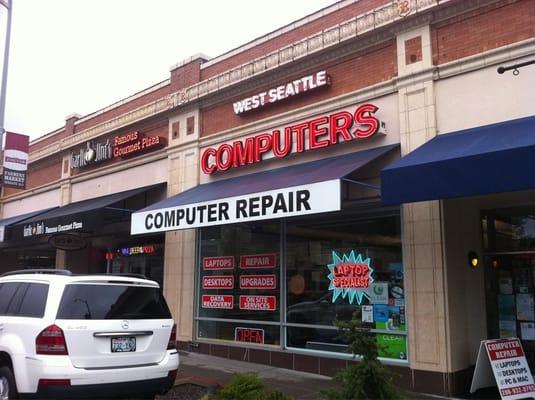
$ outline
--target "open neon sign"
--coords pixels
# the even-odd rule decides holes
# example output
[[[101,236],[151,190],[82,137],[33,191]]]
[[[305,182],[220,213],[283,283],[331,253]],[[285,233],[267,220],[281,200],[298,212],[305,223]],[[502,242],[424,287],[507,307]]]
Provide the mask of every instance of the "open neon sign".
[[[349,254],[344,254],[340,256],[334,251],[332,252],[333,262],[328,264],[330,284],[329,288],[332,292],[332,302],[334,303],[340,295],[343,299],[347,297],[350,305],[356,300],[357,304],[361,304],[364,295],[369,298],[367,290],[374,280],[372,276],[374,271],[371,267],[371,258],[364,258],[360,253],[356,253],[353,249]]]

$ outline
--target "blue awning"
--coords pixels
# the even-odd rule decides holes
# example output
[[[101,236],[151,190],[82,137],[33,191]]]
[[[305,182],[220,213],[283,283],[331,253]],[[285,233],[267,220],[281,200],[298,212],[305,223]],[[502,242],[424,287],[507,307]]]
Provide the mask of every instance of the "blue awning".
[[[204,184],[200,185],[154,204],[137,212],[167,208],[237,196],[302,185],[342,178],[361,168],[381,156],[400,146],[396,144],[323,159],[296,165],[284,167]]]
[[[535,116],[439,135],[407,155],[396,161],[381,171],[382,201],[386,204],[397,204],[430,200],[463,197],[522,190],[535,189]]]
[[[131,234],[141,234],[263,220],[298,216],[337,211],[341,209],[341,187],[342,181],[368,185],[353,179],[354,173],[390,152],[398,149],[400,145],[396,144],[372,149],[241,176],[203,184],[168,198],[132,214]]]

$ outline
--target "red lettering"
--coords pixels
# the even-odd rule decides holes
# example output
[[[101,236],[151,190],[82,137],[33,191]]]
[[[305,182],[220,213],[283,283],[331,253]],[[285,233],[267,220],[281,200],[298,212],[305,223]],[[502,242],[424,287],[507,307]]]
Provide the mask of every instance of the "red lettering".
[[[378,130],[379,126],[379,122],[376,117],[370,115],[374,113],[379,109],[375,105],[367,103],[357,108],[354,115],[355,122],[359,125],[364,126],[369,126],[365,129],[356,129],[355,134],[356,138],[367,138],[375,134]]]
[[[208,148],[202,153],[201,160],[201,168],[203,172],[203,173],[208,174],[208,175],[213,173],[217,170],[217,166],[214,164],[208,165],[210,164],[209,159],[209,157],[215,157],[216,153],[216,150],[212,148]]]
[[[248,164],[252,164],[254,161],[254,138],[247,138],[245,141],[245,146],[241,141],[237,141],[233,143],[233,167],[237,167],[242,166]]]
[[[325,116],[318,117],[298,124],[284,127],[284,131],[277,129],[247,138],[244,142],[236,140],[232,145],[223,144],[216,148],[206,148],[201,155],[201,168],[204,174],[209,174],[259,162],[263,161],[263,155],[272,151],[274,156],[278,158],[286,157],[293,149],[296,153],[328,147],[341,141],[347,142],[352,140],[368,138],[377,133],[380,127],[380,122],[373,114],[379,109],[375,105],[367,103],[357,107],[353,114],[346,111],[341,111]],[[155,142],[147,142],[146,146],[157,144],[159,139]],[[354,124],[358,125],[352,133],[351,130]],[[308,134],[308,142],[305,140]],[[135,149],[128,149],[135,152]]]
[[[272,136],[266,133],[263,134],[259,135],[254,138],[255,142],[255,161],[258,162],[262,160],[262,155],[272,149]]]
[[[331,144],[336,144],[339,140],[339,136],[341,135],[344,141],[351,141],[352,139],[351,135],[349,131],[354,122],[353,115],[346,111],[341,112],[331,115],[329,122],[330,122],[329,128],[330,130],[330,140]]]
[[[291,138],[292,133],[290,128],[284,128],[284,145],[282,149],[280,147],[281,138],[281,134],[280,130],[273,130],[273,152],[276,158],[283,158],[287,156],[291,152],[292,148],[292,142]]]
[[[233,161],[232,155],[233,151],[232,146],[227,144],[223,144],[218,148],[217,153],[216,161],[217,165],[217,169],[221,171],[225,171],[231,168]]]
[[[305,149],[305,137],[304,132],[307,127],[308,129],[308,123],[301,123],[303,124],[294,125],[291,129],[295,132],[296,144],[296,152],[299,153],[303,152]]]
[[[309,122],[310,129],[309,136],[309,148],[314,149],[326,147],[330,145],[329,140],[321,140],[323,141],[318,140],[318,136],[327,135],[328,131],[326,127],[319,127],[329,121],[329,117],[320,117]]]

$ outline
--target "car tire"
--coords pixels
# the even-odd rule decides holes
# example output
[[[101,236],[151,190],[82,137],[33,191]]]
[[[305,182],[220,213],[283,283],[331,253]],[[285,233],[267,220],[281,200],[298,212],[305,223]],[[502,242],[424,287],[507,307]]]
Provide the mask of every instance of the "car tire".
[[[18,395],[13,374],[10,368],[6,366],[2,366],[4,367],[0,367],[0,400],[8,400],[17,399]]]

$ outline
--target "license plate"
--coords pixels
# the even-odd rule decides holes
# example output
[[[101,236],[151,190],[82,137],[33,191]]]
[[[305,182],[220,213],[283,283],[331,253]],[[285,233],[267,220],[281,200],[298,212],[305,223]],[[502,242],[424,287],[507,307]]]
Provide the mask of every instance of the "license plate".
[[[134,352],[136,349],[136,338],[134,337],[120,337],[118,338],[111,338],[111,352]]]

